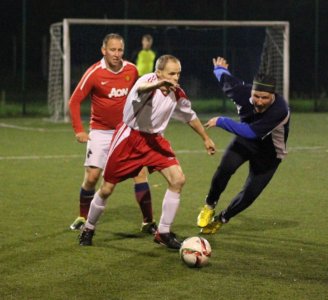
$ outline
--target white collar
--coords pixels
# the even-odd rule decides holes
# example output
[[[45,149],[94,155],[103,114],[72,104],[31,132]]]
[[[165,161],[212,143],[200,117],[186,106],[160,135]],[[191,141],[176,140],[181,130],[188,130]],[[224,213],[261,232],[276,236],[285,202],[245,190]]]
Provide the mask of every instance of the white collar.
[[[127,61],[122,60],[122,67],[117,71],[116,72],[112,70],[108,67],[104,57],[101,60],[101,68],[103,69],[107,69],[109,71],[114,74],[117,74],[121,72],[123,68],[127,65]]]

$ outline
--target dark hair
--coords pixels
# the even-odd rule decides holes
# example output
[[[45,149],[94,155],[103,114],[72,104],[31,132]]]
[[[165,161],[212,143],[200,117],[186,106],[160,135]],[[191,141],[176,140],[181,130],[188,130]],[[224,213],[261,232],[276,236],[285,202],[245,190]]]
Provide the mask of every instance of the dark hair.
[[[145,34],[141,37],[147,39],[149,41],[153,41],[153,37],[149,34]]]
[[[275,91],[275,88],[276,82],[274,78],[271,74],[261,73],[259,73],[254,77],[252,89],[254,90],[267,92],[272,93],[276,92]]]

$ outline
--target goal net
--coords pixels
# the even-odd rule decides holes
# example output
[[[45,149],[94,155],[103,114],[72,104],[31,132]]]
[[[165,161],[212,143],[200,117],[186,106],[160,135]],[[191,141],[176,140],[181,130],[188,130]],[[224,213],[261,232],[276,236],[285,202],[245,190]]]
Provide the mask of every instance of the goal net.
[[[193,100],[223,99],[213,72],[212,58],[219,56],[227,58],[231,72],[250,84],[256,72],[269,72],[274,75],[277,82],[277,92],[285,96],[288,102],[289,94],[289,23],[278,21],[199,21],[167,20],[137,20],[93,19],[64,19],[63,22],[52,24],[50,28],[51,41],[50,46],[48,86],[48,105],[51,118],[55,121],[63,120],[68,122],[68,103],[70,96],[86,69],[102,58],[100,50],[101,44],[105,35],[112,32],[121,34],[125,40],[125,59],[135,62],[136,54],[141,46],[141,38],[143,34],[151,34],[154,39],[153,49],[156,53],[157,57],[163,54],[173,54],[181,60],[182,72],[180,81],[187,94]]]
[[[66,104],[64,100],[63,77],[63,64],[64,58],[62,40],[63,40],[62,35],[62,23],[55,23],[50,26],[50,38],[49,61],[48,86],[48,108],[52,121],[58,121],[66,119],[67,112],[65,109]]]

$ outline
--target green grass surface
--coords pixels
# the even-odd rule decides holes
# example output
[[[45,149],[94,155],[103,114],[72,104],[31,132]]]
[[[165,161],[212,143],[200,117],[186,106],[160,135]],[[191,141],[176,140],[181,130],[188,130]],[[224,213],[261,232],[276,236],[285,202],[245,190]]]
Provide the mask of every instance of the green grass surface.
[[[69,124],[56,124],[37,119],[0,119],[0,217],[1,223],[0,242],[0,299],[197,299],[328,299],[328,224],[327,220],[328,202],[328,147],[327,130],[328,114],[294,114],[292,118],[288,157],[281,165],[271,183],[252,206],[225,225],[219,233],[208,238],[213,250],[209,265],[201,269],[190,269],[181,262],[177,252],[170,251],[154,243],[151,237],[139,233],[141,215],[134,199],[132,180],[118,185],[99,224],[93,247],[80,247],[77,242],[77,233],[67,229],[78,213],[78,194],[83,175],[84,146],[75,142],[73,133]],[[173,229],[181,238],[197,235],[196,218],[208,189],[210,180],[224,149],[231,139],[231,135],[219,129],[211,129],[210,134],[220,151],[212,158],[203,153],[202,143],[188,126],[173,122],[167,130],[166,137],[171,141],[186,175],[187,181]],[[152,174],[150,178],[155,218],[159,219],[163,194],[166,188],[165,180],[158,174]],[[244,166],[233,177],[218,206],[218,210],[224,208],[242,186],[248,167]]]

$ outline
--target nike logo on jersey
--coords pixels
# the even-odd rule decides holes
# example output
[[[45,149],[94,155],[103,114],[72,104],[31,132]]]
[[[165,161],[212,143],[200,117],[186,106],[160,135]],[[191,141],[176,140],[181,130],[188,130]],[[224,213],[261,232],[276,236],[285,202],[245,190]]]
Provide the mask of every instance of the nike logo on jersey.
[[[105,85],[110,81],[101,81],[101,85]]]
[[[112,88],[109,94],[108,95],[109,98],[118,97],[126,96],[128,93],[128,88],[127,88],[120,89]]]

